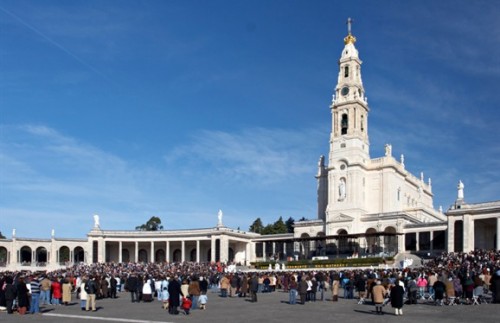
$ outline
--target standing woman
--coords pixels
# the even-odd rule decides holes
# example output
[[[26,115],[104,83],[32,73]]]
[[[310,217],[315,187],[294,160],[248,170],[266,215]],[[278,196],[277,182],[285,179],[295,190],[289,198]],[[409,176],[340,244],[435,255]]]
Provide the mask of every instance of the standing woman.
[[[82,280],[80,287],[80,296],[79,294],[80,300],[80,306],[82,311],[86,311],[87,293],[85,289],[87,282],[87,277],[84,277]]]
[[[338,298],[339,286],[340,282],[339,279],[340,279],[338,275],[335,275],[332,282],[332,301],[336,302],[337,300],[338,302]]]
[[[286,283],[289,290],[289,304],[294,305],[296,304],[297,291],[298,285],[294,276],[292,275],[291,275],[289,283]]]
[[[72,287],[70,282],[68,278],[65,278],[63,282],[62,289],[62,302],[64,305],[68,305],[71,301],[71,293]]]
[[[392,307],[395,309],[395,315],[403,315],[402,309],[404,302],[403,300],[405,291],[404,292],[404,288],[400,285],[399,279],[396,279],[395,284],[391,289],[390,292],[390,298]]]
[[[248,292],[248,277],[247,275],[243,275],[242,278],[240,292],[240,296],[242,297],[246,297]]]
[[[50,302],[54,305],[60,305],[61,297],[61,285],[58,279],[59,278],[54,278],[52,284],[52,302]]]
[[[25,314],[29,305],[28,290],[28,289],[25,282],[24,277],[20,277],[17,286],[18,313],[21,315]]]
[[[151,302],[152,300],[152,293],[151,282],[149,279],[143,284],[142,291],[142,301],[145,302]]]

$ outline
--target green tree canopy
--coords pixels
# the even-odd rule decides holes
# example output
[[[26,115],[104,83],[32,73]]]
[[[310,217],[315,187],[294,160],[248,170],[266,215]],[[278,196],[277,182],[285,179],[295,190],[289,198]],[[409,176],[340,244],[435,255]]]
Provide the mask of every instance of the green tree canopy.
[[[287,228],[287,232],[289,233],[293,233],[294,231],[294,224],[295,220],[291,217],[289,217],[289,218],[285,223],[285,224]]]
[[[259,218],[257,218],[252,224],[249,228],[249,230],[250,232],[261,233],[264,228],[263,223],[262,225],[262,220]]]
[[[261,219],[257,218],[251,226],[250,225],[249,231],[259,233],[265,235],[272,234],[289,233],[287,225],[283,220],[281,216],[277,221],[272,224],[267,224],[265,227],[262,223]]]
[[[152,216],[146,223],[139,226],[136,226],[135,230],[148,231],[155,231],[162,230],[163,228],[163,226],[161,224],[161,220],[159,217],[153,216]]]

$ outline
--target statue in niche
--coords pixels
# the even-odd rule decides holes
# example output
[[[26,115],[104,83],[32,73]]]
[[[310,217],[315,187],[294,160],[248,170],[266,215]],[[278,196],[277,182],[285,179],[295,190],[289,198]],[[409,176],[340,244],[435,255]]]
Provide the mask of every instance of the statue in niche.
[[[339,200],[344,200],[346,197],[346,183],[344,178],[342,178],[340,179],[339,188]]]

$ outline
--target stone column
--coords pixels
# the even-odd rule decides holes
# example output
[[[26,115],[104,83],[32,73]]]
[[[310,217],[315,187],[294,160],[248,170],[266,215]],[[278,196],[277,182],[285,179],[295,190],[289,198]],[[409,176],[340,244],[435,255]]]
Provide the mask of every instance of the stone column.
[[[198,240],[196,240],[196,262],[198,262],[199,264],[200,260],[200,241]]]
[[[224,236],[221,236],[220,245],[220,261],[226,263],[228,263],[229,259],[229,243],[228,238],[226,235],[222,235]]]
[[[213,236],[211,238],[211,262],[216,262],[215,256],[216,256],[216,238],[217,237]]]
[[[119,249],[118,252],[118,259],[119,263],[122,263],[123,262],[122,255],[122,241],[119,241],[118,244],[119,244],[118,249]]]
[[[57,254],[57,249],[58,251],[57,245],[58,245],[56,240],[54,239],[51,240],[50,251],[50,259],[48,259],[51,266],[53,266],[57,264],[58,263]],[[91,240],[91,245],[92,247],[93,243]]]
[[[471,216],[470,214],[464,214],[463,219],[463,251],[465,252],[469,252],[474,250],[474,221]]]
[[[153,263],[155,262],[154,255],[154,241],[151,241],[150,250],[150,262]]]
[[[496,226],[496,250],[499,250],[500,248],[500,217],[497,217]]]
[[[266,241],[262,242],[263,248],[262,247],[263,253],[263,260],[265,261],[267,259],[266,250],[266,242],[264,242]]]
[[[450,252],[454,252],[455,240],[454,242],[455,232],[455,218],[451,216],[448,216],[447,218],[448,222],[447,231],[447,251]]]
[[[244,265],[247,266],[248,266],[249,262],[252,260],[251,255],[252,244],[249,242],[247,242],[245,246],[245,258]]]
[[[419,236],[420,232],[416,232],[416,251],[419,251],[420,250],[419,241]]]
[[[106,262],[106,243],[103,237],[100,237],[99,240],[99,244],[100,248],[98,248],[99,250],[98,262]]]
[[[138,251],[138,243],[136,240],[135,244],[134,253],[134,261],[137,262],[138,262],[138,256],[139,252]]]
[[[435,231],[430,231],[430,251],[432,252],[434,248],[433,242],[434,232]]]
[[[181,242],[181,261],[184,262],[185,260],[185,242],[183,239]]]
[[[170,241],[166,241],[166,262],[170,263]]]
[[[404,233],[402,234],[398,234],[397,239],[397,253],[400,253],[405,252],[405,235]]]

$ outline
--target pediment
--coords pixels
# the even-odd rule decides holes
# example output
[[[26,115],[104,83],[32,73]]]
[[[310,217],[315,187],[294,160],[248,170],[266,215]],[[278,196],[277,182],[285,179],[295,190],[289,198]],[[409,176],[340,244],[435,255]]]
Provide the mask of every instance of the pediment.
[[[354,220],[354,218],[350,216],[343,214],[338,214],[334,216],[330,219],[330,222],[350,222]]]

